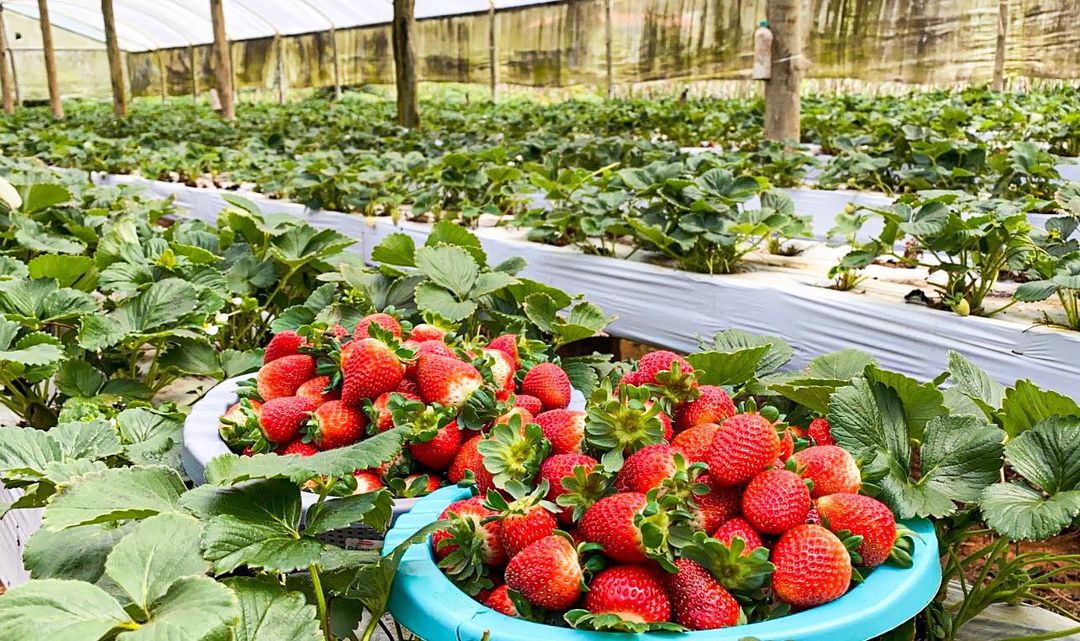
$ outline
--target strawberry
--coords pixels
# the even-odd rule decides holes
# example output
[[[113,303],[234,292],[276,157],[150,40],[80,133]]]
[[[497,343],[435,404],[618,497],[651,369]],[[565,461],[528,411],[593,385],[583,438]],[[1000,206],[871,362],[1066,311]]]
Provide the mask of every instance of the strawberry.
[[[357,487],[353,494],[363,494],[377,491],[385,487],[385,486],[378,474],[369,470],[356,470],[353,474]]]
[[[668,621],[671,615],[671,604],[667,595],[663,572],[655,568],[639,565],[621,565],[607,568],[598,573],[591,582],[584,601],[584,608],[593,615],[613,614],[630,623],[659,623]]]
[[[462,407],[473,393],[483,385],[483,379],[479,371],[472,365],[453,358],[429,354],[419,356],[417,374],[421,397],[425,402],[458,408]]]
[[[659,375],[672,369],[673,365],[677,365],[683,374],[693,373],[693,368],[685,358],[673,352],[665,350],[658,350],[644,355],[639,359],[637,368],[639,384],[650,384],[657,385],[662,384]]]
[[[814,418],[807,428],[806,432],[810,439],[817,445],[835,445],[837,444],[831,433],[830,423],[824,418]]]
[[[340,400],[340,391],[330,388],[331,379],[327,376],[318,376],[307,381],[297,388],[296,396],[308,398],[319,404],[332,400]]]
[[[395,389],[394,391],[416,395],[419,399],[419,388],[415,381],[409,378],[404,378]]]
[[[310,456],[319,452],[318,448],[309,443],[305,443],[298,439],[290,442],[286,445],[281,446],[275,450],[275,453],[282,455],[298,455],[302,457]]]
[[[893,513],[886,505],[871,497],[849,493],[835,493],[820,498],[817,502],[817,510],[825,526],[834,533],[846,531],[853,535],[862,537],[862,541],[855,551],[860,558],[858,566],[875,567],[888,560],[897,537],[897,527]]]
[[[515,334],[505,334],[491,340],[487,346],[487,349],[499,350],[508,355],[516,367],[521,367],[518,345],[518,336]]]
[[[557,510],[556,506],[543,498],[548,490],[547,485],[541,482],[531,494],[523,483],[512,481],[507,484],[506,490],[512,500],[508,502],[501,493],[489,492],[484,506],[498,513],[501,525],[500,540],[510,558],[535,541],[553,534],[557,527],[557,522],[553,513]]]
[[[625,563],[645,563],[648,559],[646,547],[637,523],[637,517],[644,512],[649,502],[645,494],[634,492],[625,492],[611,495],[600,499],[585,511],[579,523],[580,534],[584,540],[600,544],[605,555],[612,560]]]
[[[545,437],[551,442],[551,449],[553,454],[567,454],[580,452],[585,433],[586,412],[581,411],[562,409],[556,409],[541,413],[535,417],[535,421],[541,428]]]
[[[680,558],[675,561],[677,572],[666,576],[666,585],[670,596],[676,622],[691,630],[706,630],[733,626],[738,624],[742,614],[739,604],[734,598],[707,570],[697,563],[687,558]]]
[[[539,482],[546,483],[548,487],[547,500],[559,504],[558,498],[569,492],[563,483],[567,481],[573,481],[575,474],[575,468],[581,467],[587,475],[599,463],[591,457],[583,454],[555,454],[544,460],[540,467],[537,478]],[[564,509],[560,514],[560,520],[570,522],[571,509]]]
[[[659,486],[667,479],[671,478],[679,468],[675,459],[676,454],[681,454],[678,450],[665,443],[645,446],[627,458],[622,468],[616,476],[615,487],[618,491],[646,493],[650,490]]]
[[[379,339],[373,338],[363,338],[349,343],[343,352],[341,367],[343,379],[341,394],[342,401],[349,405],[359,405],[364,399],[375,399],[381,394],[395,389],[404,377],[405,367],[395,349]]]
[[[795,453],[792,457],[801,476],[812,481],[811,497],[816,498],[836,493],[857,493],[861,485],[861,473],[853,457],[843,448],[833,445],[820,445],[810,447]]]
[[[619,387],[626,386],[639,386],[644,384],[641,372],[636,370],[633,371],[625,372],[620,379],[618,385]]]
[[[409,444],[409,449],[414,459],[429,468],[438,471],[443,471],[449,469],[456,457],[462,441],[462,435],[456,421],[452,421],[439,429],[434,437],[424,442],[413,442]]]
[[[767,534],[778,535],[805,522],[811,506],[810,492],[802,478],[793,472],[781,469],[761,471],[749,482],[743,493],[741,505],[743,516],[756,530]]]
[[[537,416],[543,412],[543,406],[539,399],[533,396],[524,394],[517,394],[514,398],[514,406],[526,409],[535,416]]]
[[[663,439],[668,442],[672,441],[673,435],[673,422],[669,415],[663,411],[659,411],[656,417],[660,420],[663,432]],[[646,405],[651,407],[652,403],[651,402]]]
[[[415,341],[419,343],[430,340],[442,342],[446,335],[446,331],[433,325],[427,324],[418,324],[413,327],[409,335],[409,340]]]
[[[564,610],[572,606],[580,597],[583,574],[574,545],[563,536],[551,535],[540,539],[527,546],[512,558],[507,565],[505,573],[506,586],[517,592],[527,601],[539,607],[551,610]]]
[[[690,463],[705,462],[706,456],[716,432],[720,429],[719,425],[712,423],[704,423],[679,432],[671,441],[671,445],[681,450]]]
[[[316,404],[308,398],[292,397],[275,398],[263,404],[261,410],[259,418],[259,426],[266,440],[272,443],[288,443],[295,438],[312,411],[316,409]]]
[[[296,354],[281,357],[262,365],[256,376],[258,394],[264,402],[278,398],[294,396],[296,391],[302,384],[315,376],[316,362],[314,358],[308,355]]]
[[[695,399],[678,407],[675,412],[675,419],[676,427],[679,431],[686,430],[701,425],[711,423],[719,423],[735,415],[737,411],[732,400],[722,387],[710,385],[701,385],[699,389],[700,395]]]
[[[353,334],[354,340],[369,338],[369,331],[368,327],[373,323],[392,333],[395,337],[400,338],[402,334],[402,329],[396,318],[386,313],[376,313],[364,317],[358,323]]]
[[[506,616],[515,617],[519,616],[517,609],[509,595],[509,590],[508,586],[504,584],[497,587],[488,594],[481,602],[486,606]]]
[[[492,481],[498,487],[503,488],[511,480],[529,482],[535,477],[550,448],[539,426],[535,424],[521,424],[519,416],[514,416],[508,424],[494,425],[489,436],[478,444],[477,449],[483,457],[484,466],[492,475]]]
[[[430,493],[440,488],[442,481],[438,475],[432,474],[423,474],[415,473],[404,477],[404,484],[406,488],[412,487],[416,483],[423,479],[424,481],[420,492],[416,492],[414,496]]]
[[[417,358],[406,365],[406,378],[416,378],[418,365],[418,360],[420,355],[427,354],[436,355],[459,360],[452,350],[444,343],[440,340],[430,340],[416,343],[407,340],[402,346],[415,350]]]
[[[471,472],[477,488],[481,494],[486,494],[488,490],[494,488],[493,476],[486,468],[483,463],[483,458],[478,450],[478,446],[484,439],[484,435],[477,435],[466,441],[458,451],[448,471],[447,476],[451,483],[459,483],[466,478],[467,472]]]
[[[300,348],[306,344],[305,339],[300,336],[293,330],[285,330],[274,335],[264,349],[263,364],[269,363],[282,357],[298,354]]]
[[[309,434],[311,439],[320,450],[329,450],[353,444],[361,439],[367,425],[367,417],[358,409],[348,405],[343,401],[339,400],[326,402],[313,410],[309,427]]]
[[[759,413],[742,413],[727,419],[722,423],[709,448],[705,461],[710,470],[710,475],[714,484],[721,487],[727,487],[747,482],[777,459],[780,449],[780,440],[772,423]]]
[[[514,418],[518,417],[517,421],[520,427],[535,422],[535,417],[526,409],[514,406],[493,420],[488,427],[493,427],[497,425],[509,425]]]
[[[741,556],[749,556],[754,549],[763,547],[763,542],[760,535],[749,522],[739,517],[734,517],[725,521],[713,532],[712,537],[729,546],[736,537],[742,539],[744,546],[741,552]]]
[[[389,407],[390,398],[392,394],[399,394],[407,400],[416,401],[420,401],[420,397],[414,393],[395,390],[381,394],[373,401],[369,410],[369,416],[372,423],[380,433],[388,430],[393,427],[393,417]]]
[[[522,382],[522,392],[540,399],[545,410],[566,408],[569,404],[571,396],[571,383],[565,371],[553,363],[539,363],[529,370]]]
[[[821,526],[810,524],[803,524],[785,532],[772,548],[770,558],[775,567],[772,577],[772,589],[778,599],[795,607],[804,608],[820,605],[837,599],[847,591],[852,578],[852,566],[849,553],[843,542],[833,533]]]
[[[448,521],[448,525],[432,534],[431,543],[440,565],[452,579],[464,588],[474,590],[482,585],[478,580],[483,578],[486,572],[484,567],[499,566],[506,562],[507,557],[499,538],[501,527],[498,521],[489,520],[497,514],[483,506],[483,501],[479,496],[453,502],[441,513],[439,519]]]
[[[512,357],[500,350],[496,349],[483,349],[482,353],[486,359],[491,373],[494,386],[499,390],[504,390],[511,394],[515,388],[515,382],[514,377],[517,370],[516,364]]]
[[[695,517],[694,522],[698,528],[706,532],[712,532],[722,523],[739,513],[740,506],[741,488],[736,487],[726,488],[711,488],[705,495],[693,494],[694,510]],[[711,485],[708,474],[699,477],[698,482],[707,485]]]

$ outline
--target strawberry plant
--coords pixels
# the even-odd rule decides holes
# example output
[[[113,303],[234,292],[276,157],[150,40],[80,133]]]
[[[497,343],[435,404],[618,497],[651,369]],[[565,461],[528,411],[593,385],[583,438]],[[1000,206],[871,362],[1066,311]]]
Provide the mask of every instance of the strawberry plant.
[[[1057,193],[1057,201],[1061,214],[1046,221],[1045,230],[1034,235],[1036,243],[1041,250],[1032,261],[1028,274],[1030,280],[1021,284],[1013,295],[1016,300],[1032,302],[1044,300],[1052,296],[1057,297],[1065,314],[1064,321],[1053,318],[1047,313],[1044,317],[1045,323],[1061,325],[1073,329],[1080,329],[1080,243],[1073,237],[1080,225],[1080,183],[1067,183]]]

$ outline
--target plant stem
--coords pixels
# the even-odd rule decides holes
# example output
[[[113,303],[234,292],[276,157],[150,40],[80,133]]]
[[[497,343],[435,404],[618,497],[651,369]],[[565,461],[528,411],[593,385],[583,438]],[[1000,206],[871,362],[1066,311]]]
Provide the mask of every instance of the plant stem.
[[[317,609],[325,641],[332,641],[329,620],[329,614],[325,595],[322,586],[317,564],[312,563],[307,567],[312,580],[313,589],[316,600]]]

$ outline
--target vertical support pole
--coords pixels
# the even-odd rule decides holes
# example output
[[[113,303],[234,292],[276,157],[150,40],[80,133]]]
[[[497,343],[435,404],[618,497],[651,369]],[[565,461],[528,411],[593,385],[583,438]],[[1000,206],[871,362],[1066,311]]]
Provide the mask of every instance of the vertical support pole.
[[[52,35],[51,25],[48,12],[47,0],[38,0],[39,20],[41,30],[50,104],[54,118],[63,119],[64,113],[59,90],[55,57],[55,52]]]
[[[286,88],[285,67],[283,38],[280,33],[275,35],[274,42],[275,46],[277,85],[277,95],[279,104],[285,104],[286,100]]]
[[[604,8],[605,12],[605,53],[606,75],[606,95],[609,99],[613,97],[614,93],[614,86],[613,63],[612,45],[613,33],[611,0],[605,0]]]
[[[221,114],[224,120],[231,122],[235,120],[235,98],[233,72],[229,42],[227,38],[223,7],[223,0],[210,0],[211,15],[214,35],[214,52],[215,72],[218,92],[222,107]]]
[[[118,117],[123,117],[127,115],[127,104],[123,71],[123,64],[116,31],[114,8],[112,0],[101,0],[101,4],[110,74],[110,78],[113,97],[113,104],[114,114]]]
[[[11,56],[7,43],[6,26],[3,16],[3,7],[0,5],[0,88],[2,88],[3,109],[5,113],[10,114],[14,113],[15,105],[11,68],[9,68],[9,59]]]
[[[497,47],[496,10],[494,0],[489,0],[489,31],[488,35],[489,45],[490,88],[491,98],[491,102],[495,103],[497,99],[498,69],[499,64]]]
[[[415,22],[415,0],[393,0],[394,13],[392,27],[392,38],[394,55],[398,121],[400,125],[409,128],[417,128],[420,122],[417,104],[417,89],[416,62],[413,38]]]
[[[765,82],[765,113],[764,138],[771,140],[789,140],[798,142],[800,138],[800,88],[802,72],[806,65],[802,57],[803,41],[802,25],[803,21],[801,0],[767,0],[767,20],[773,33],[771,78]]]
[[[20,92],[20,88],[18,78],[18,71],[13,50],[8,46],[7,51],[8,57],[10,58],[11,66],[12,81],[14,90],[14,97],[16,106],[22,104]]]
[[[336,30],[332,27],[329,32],[331,44],[331,51],[333,59],[332,65],[334,84],[334,95],[336,101],[341,99],[342,89],[339,54],[337,44]]]
[[[164,61],[164,55],[163,51],[159,50],[156,55],[160,79],[160,95],[162,103],[166,102],[168,94],[167,75],[167,70]]]
[[[993,76],[991,88],[995,91],[1000,91],[1004,90],[1005,84],[1004,72],[1006,53],[1008,23],[1009,17],[1009,0],[999,0],[999,11]]]
[[[196,50],[194,44],[189,44],[188,49],[191,86],[193,101],[198,101],[200,91],[199,86],[197,62]]]

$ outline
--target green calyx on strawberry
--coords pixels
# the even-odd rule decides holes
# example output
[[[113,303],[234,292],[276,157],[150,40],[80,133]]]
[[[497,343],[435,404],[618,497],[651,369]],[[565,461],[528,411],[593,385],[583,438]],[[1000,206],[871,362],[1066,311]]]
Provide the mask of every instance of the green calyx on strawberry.
[[[512,557],[530,544],[546,536],[553,534],[557,527],[557,523],[554,513],[558,508],[552,503],[543,499],[548,491],[548,484],[542,481],[531,493],[525,484],[512,479],[506,485],[506,492],[512,499],[509,503],[502,494],[495,490],[489,490],[484,506],[497,514],[487,520],[497,520],[501,523],[500,538],[508,556]]]
[[[582,465],[576,466],[573,470],[572,475],[562,478],[562,490],[555,500],[556,504],[561,507],[570,509],[570,521],[575,522],[579,521],[587,509],[608,493],[613,483],[614,477],[604,469],[602,465],[598,464],[589,469]]]
[[[410,399],[399,393],[392,393],[387,403],[387,407],[391,414],[393,426],[397,428],[404,427],[409,427],[408,441],[416,443],[422,443],[430,441],[438,434],[439,430],[447,425],[454,419],[455,413],[453,409],[435,405],[426,405],[418,400]],[[373,424],[376,417],[371,417]]]
[[[478,450],[482,457],[484,466],[493,476],[493,481],[496,487],[505,488],[507,483],[512,480],[528,483],[534,478],[544,460],[547,456],[550,446],[538,424],[532,423],[522,426],[520,416],[514,415],[507,424],[495,425],[488,438],[478,443]]]
[[[269,450],[269,444],[263,436],[259,424],[259,412],[257,408],[262,404],[249,398],[242,397],[240,401],[231,407],[219,420],[219,434],[222,440],[233,449],[240,450],[248,447],[254,452],[264,452]],[[256,450],[255,445],[261,441],[261,448]]]
[[[472,393],[461,408],[458,417],[458,423],[463,429],[478,430],[482,429],[510,409],[511,405],[496,400],[496,394],[486,387],[481,387]]]
[[[488,509],[498,513],[497,519],[502,519],[510,515],[525,515],[535,507],[539,507],[552,513],[557,512],[558,508],[555,504],[545,499],[549,489],[547,481],[542,481],[530,492],[528,486],[517,479],[506,482],[504,490],[512,500],[508,501],[506,497],[500,492],[493,490],[488,491],[484,505]]]
[[[745,595],[751,595],[766,585],[775,568],[769,561],[769,550],[763,547],[756,548],[748,554],[744,554],[745,541],[739,537],[733,538],[730,545],[726,544],[699,531],[694,533],[689,542],[680,547],[681,556],[697,563],[707,570],[727,589],[733,592]]]
[[[577,608],[566,612],[563,619],[574,628],[588,630],[634,633],[638,634],[649,632],[686,632],[686,628],[676,623],[666,621],[662,622],[651,622],[647,623],[628,620],[615,613],[608,613],[594,614],[585,609]]]
[[[664,442],[664,429],[659,414],[662,408],[659,403],[651,403],[651,390],[641,387],[621,386],[617,392],[613,391],[609,383],[605,383],[594,392],[590,399],[586,429],[586,442],[590,447],[604,452],[601,461],[607,469],[616,472],[622,468],[625,454],[631,453],[645,446]]]
[[[662,397],[667,399],[676,405],[691,401],[697,398],[700,394],[698,381],[692,369],[687,370],[683,363],[675,359],[670,365],[669,369],[657,372],[654,376],[655,382],[647,385],[656,389]]]
[[[423,496],[438,488],[438,479],[425,474],[420,474],[409,477],[394,476],[387,480],[387,485],[394,497],[405,498],[414,498]]]

